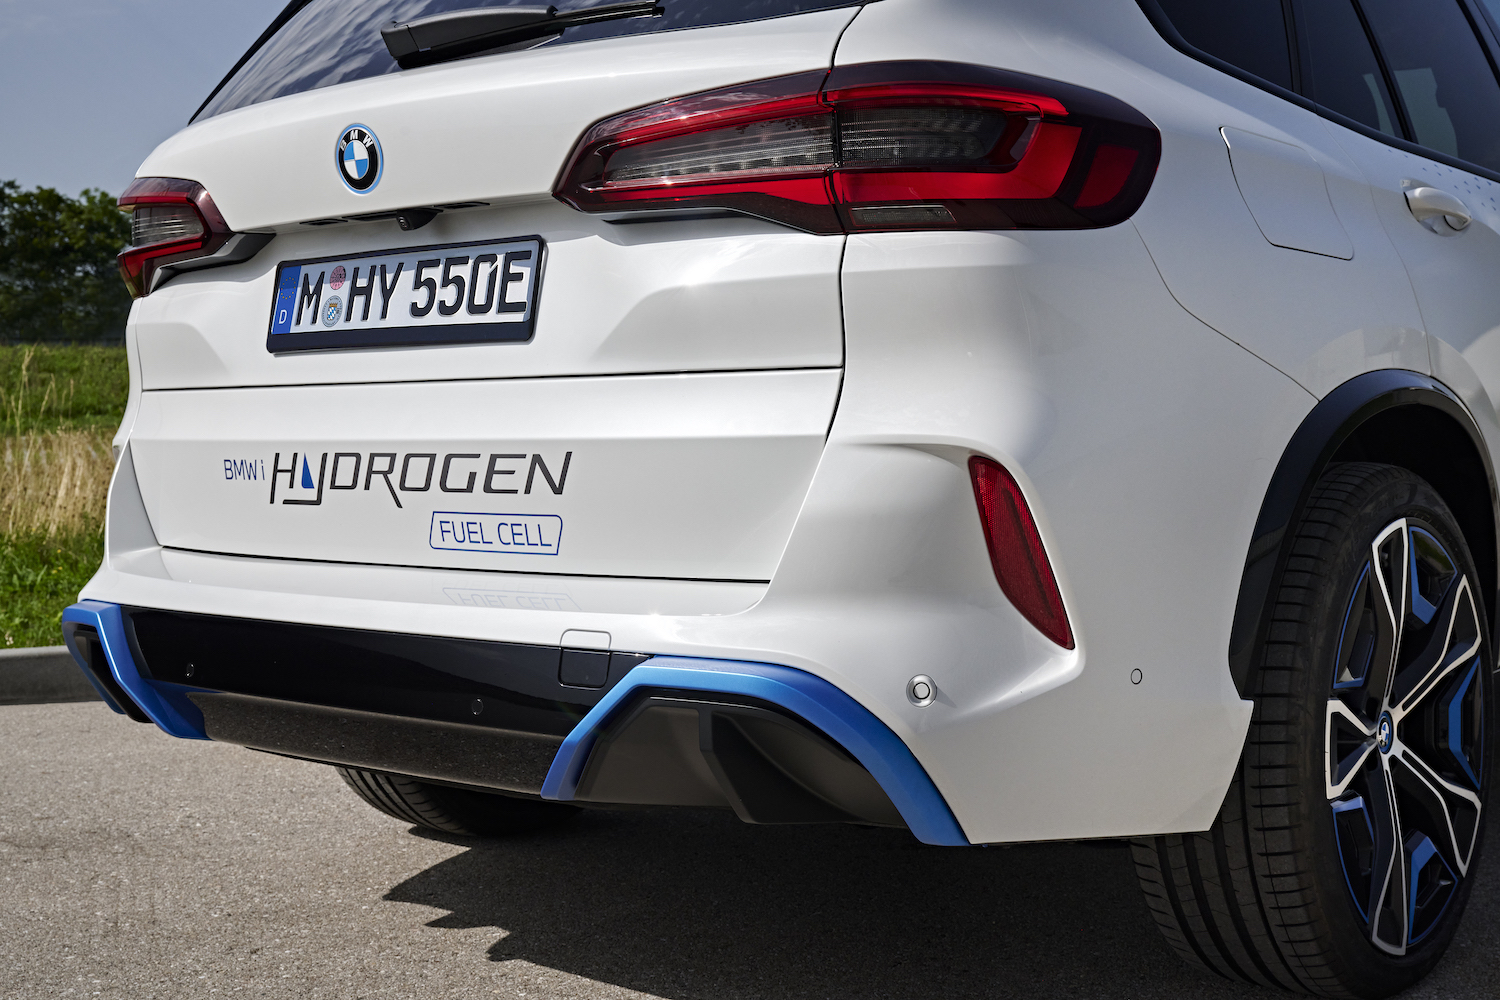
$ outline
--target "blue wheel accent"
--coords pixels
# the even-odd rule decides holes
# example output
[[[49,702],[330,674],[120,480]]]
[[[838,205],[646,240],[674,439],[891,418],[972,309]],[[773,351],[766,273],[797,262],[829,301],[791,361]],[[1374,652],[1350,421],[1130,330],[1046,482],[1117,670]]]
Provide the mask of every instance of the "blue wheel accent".
[[[1335,690],[1357,689],[1363,686],[1375,651],[1373,639],[1367,622],[1363,620],[1368,615],[1370,577],[1368,563],[1360,575],[1344,619],[1339,642],[1339,661],[1334,686]]]
[[[69,607],[62,613],[62,621],[91,626],[96,630],[112,675],[120,686],[150,719],[169,735],[190,739],[208,739],[197,711],[181,694],[179,689],[163,694],[154,683],[141,676],[130,652],[119,605],[91,600],[85,600]]]
[[[1480,663],[1476,660],[1459,687],[1449,699],[1447,715],[1448,727],[1448,748],[1454,759],[1477,789],[1481,786],[1481,781],[1473,767],[1468,754],[1463,745],[1463,716],[1466,698],[1478,673]]]
[[[1439,609],[1424,591],[1422,567],[1419,563],[1419,554],[1423,550],[1451,563],[1451,559],[1438,541],[1430,533],[1418,528],[1410,528],[1410,534],[1408,578],[1411,582],[1410,594],[1411,604],[1409,611],[1423,624],[1429,624]],[[1440,599],[1448,581],[1440,581],[1436,584],[1442,589],[1435,595]]]
[[[1410,930],[1410,941],[1414,944],[1423,939],[1436,925],[1452,896],[1452,890],[1457,880],[1433,841],[1425,835],[1418,835],[1408,850],[1408,867],[1411,874],[1409,884],[1407,925]]]
[[[790,712],[817,728],[856,758],[883,788],[915,837],[926,844],[967,847],[970,843],[935,785],[903,741],[868,710],[836,686],[805,671],[770,664],[658,655],[633,669],[582,719],[561,745],[543,785],[542,797],[562,801],[571,801],[600,731],[642,690],[657,689],[738,695],[763,700]]]
[[[1459,882],[1471,873],[1484,806],[1479,772],[1485,719],[1484,627],[1472,583],[1433,532],[1412,518],[1401,518],[1378,532],[1350,595],[1334,663],[1327,712],[1326,783],[1339,855],[1351,901],[1372,944],[1391,955],[1404,955],[1438,924]]]

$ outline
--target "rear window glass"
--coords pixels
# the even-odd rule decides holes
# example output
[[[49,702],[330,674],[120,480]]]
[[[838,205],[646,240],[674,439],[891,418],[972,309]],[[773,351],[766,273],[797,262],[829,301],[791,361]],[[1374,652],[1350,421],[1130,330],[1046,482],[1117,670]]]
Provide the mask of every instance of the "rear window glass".
[[[194,117],[194,121],[275,98],[400,71],[384,45],[379,29],[391,20],[405,21],[458,9],[541,5],[535,0],[309,0],[224,81]],[[621,19],[571,28],[547,45],[554,45],[613,36],[736,23],[860,4],[869,0],[661,0],[666,13],[658,17]],[[563,13],[616,2],[588,3],[562,1],[553,3]]]
[[[1392,136],[1397,136],[1399,123],[1381,67],[1352,0],[1305,0],[1299,10],[1306,69],[1302,89],[1308,97],[1324,107]]]
[[[1363,0],[1362,6],[1383,53],[1417,144],[1495,170],[1500,168],[1500,86],[1465,14],[1454,0],[1435,0],[1415,6],[1407,0]]]
[[[1491,19],[1492,25],[1500,26],[1500,0],[1482,0],[1482,4]]]
[[[1286,19],[1281,0],[1158,0],[1162,12],[1186,42],[1196,48],[1259,78],[1288,89],[1292,88],[1292,63],[1287,34]]]

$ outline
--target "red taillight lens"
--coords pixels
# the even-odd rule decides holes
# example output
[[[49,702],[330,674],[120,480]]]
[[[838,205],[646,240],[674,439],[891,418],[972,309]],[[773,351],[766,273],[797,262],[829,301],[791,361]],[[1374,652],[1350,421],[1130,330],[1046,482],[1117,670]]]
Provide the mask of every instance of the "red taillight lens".
[[[969,463],[981,521],[993,568],[1001,589],[1021,614],[1051,640],[1064,648],[1074,649],[1074,639],[1055,578],[1030,510],[1016,481],[1003,467],[991,460],[976,456]]]
[[[1090,228],[1123,222],[1143,201],[1159,162],[1160,134],[1141,114],[1111,97],[1052,81],[964,64],[893,62],[867,64],[754,82],[681,98],[606,119],[586,131],[563,172],[554,196],[581,210],[596,213],[733,210],[821,233],[914,229]]]
[[[118,256],[121,274],[133,297],[140,297],[150,292],[157,269],[164,265],[210,255],[220,249],[233,235],[205,189],[196,182],[173,178],[137,178],[118,200],[119,209],[132,213],[132,242]]]

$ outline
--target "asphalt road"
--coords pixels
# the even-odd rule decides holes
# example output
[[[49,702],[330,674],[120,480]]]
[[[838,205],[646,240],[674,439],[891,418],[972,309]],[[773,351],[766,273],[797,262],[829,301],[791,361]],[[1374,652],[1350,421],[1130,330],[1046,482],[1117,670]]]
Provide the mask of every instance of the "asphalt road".
[[[1147,916],[1123,846],[1056,845],[964,850],[925,848],[898,832],[836,827],[756,828],[715,813],[656,811],[587,814],[563,833],[474,843],[423,834],[373,811],[348,792],[331,769],[223,745],[178,741],[119,718],[96,702],[0,708],[0,997],[464,997],[842,1000],[1032,997],[1189,998],[1270,997],[1188,969],[1167,950]],[[1494,997],[1500,988],[1500,878],[1493,857],[1485,859],[1466,923],[1446,961],[1412,997]]]

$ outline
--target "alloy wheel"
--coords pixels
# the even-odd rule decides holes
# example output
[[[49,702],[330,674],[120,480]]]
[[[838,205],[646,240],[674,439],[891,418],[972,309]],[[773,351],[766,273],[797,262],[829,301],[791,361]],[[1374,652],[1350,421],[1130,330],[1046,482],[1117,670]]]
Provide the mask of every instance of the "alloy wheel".
[[[1349,896],[1372,945],[1392,955],[1404,955],[1436,927],[1472,866],[1480,828],[1486,675],[1481,618],[1473,585],[1431,526],[1411,517],[1387,524],[1374,538],[1349,600],[1333,666],[1326,715],[1325,771],[1327,796]]]

